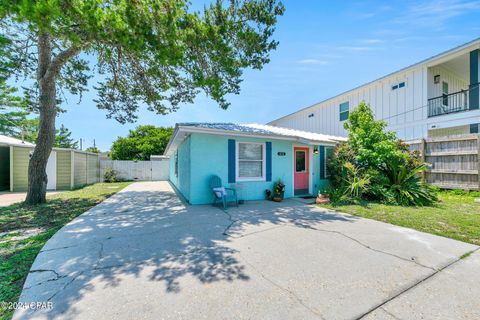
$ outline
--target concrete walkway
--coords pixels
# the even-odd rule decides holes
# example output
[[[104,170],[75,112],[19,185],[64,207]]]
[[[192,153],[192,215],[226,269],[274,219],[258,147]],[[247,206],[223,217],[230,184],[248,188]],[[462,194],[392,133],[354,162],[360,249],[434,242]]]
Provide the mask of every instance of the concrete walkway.
[[[51,302],[52,308],[17,310],[13,319],[361,319],[480,319],[480,253],[476,246],[370,220],[330,212],[292,200],[281,202],[252,202],[225,211],[209,206],[185,206],[165,181],[133,184],[76,219],[53,236],[38,256],[27,279],[20,302]],[[458,258],[471,251],[476,251],[464,259]]]

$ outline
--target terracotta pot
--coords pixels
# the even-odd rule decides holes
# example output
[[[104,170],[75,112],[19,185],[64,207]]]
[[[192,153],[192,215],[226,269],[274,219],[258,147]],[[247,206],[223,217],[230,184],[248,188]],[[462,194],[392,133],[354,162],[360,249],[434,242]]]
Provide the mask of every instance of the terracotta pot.
[[[316,200],[316,204],[324,204],[329,203],[329,198],[324,196],[320,197],[317,196]]]
[[[278,196],[275,196],[271,199],[276,202],[281,202],[283,200],[282,197]]]

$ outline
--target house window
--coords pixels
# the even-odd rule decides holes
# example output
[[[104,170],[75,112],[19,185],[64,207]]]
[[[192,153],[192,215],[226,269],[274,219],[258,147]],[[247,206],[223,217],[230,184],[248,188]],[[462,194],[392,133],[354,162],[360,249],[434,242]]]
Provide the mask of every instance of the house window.
[[[397,83],[393,85],[392,85],[391,89],[394,90],[398,89],[403,88],[407,85],[406,84],[405,82],[399,82],[401,83]]]
[[[480,124],[478,123],[474,124],[470,124],[470,133],[479,133],[479,130]]]
[[[325,155],[324,167],[325,177],[328,178],[330,176],[328,171],[327,168],[327,163],[331,158],[332,157],[334,152],[334,148],[325,148],[325,152],[324,157]]]
[[[296,160],[296,164],[295,168],[296,172],[306,172],[306,152],[301,150],[297,150],[295,160]]]
[[[238,142],[237,145],[237,180],[242,181],[246,181],[265,180],[265,152],[266,148],[264,143],[254,143]]]
[[[442,96],[443,104],[444,106],[448,106],[448,102],[449,86],[447,82],[443,81],[442,84]]]
[[[339,105],[340,122],[348,119],[349,111],[349,102],[344,102]]]
[[[178,149],[175,153],[174,164],[174,170],[175,176],[179,177],[178,176]]]

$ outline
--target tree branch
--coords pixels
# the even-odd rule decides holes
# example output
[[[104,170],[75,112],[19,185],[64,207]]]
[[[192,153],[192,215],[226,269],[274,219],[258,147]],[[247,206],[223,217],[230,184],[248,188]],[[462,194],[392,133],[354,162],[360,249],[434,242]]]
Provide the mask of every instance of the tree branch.
[[[81,50],[81,48],[76,46],[73,46],[59,53],[51,62],[44,76],[46,78],[51,77],[55,78],[59,73],[61,69],[65,64],[70,59],[79,54]]]

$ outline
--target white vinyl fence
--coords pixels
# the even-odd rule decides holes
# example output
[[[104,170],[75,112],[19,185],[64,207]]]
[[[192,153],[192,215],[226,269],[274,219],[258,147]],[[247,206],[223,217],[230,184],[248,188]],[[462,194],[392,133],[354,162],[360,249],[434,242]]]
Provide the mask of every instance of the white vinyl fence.
[[[136,161],[114,160],[100,160],[100,173],[102,182],[106,168],[111,168],[116,171],[119,177],[126,180],[143,181],[155,181],[168,180],[169,176],[169,163],[168,158],[163,158],[165,159],[150,161]]]

